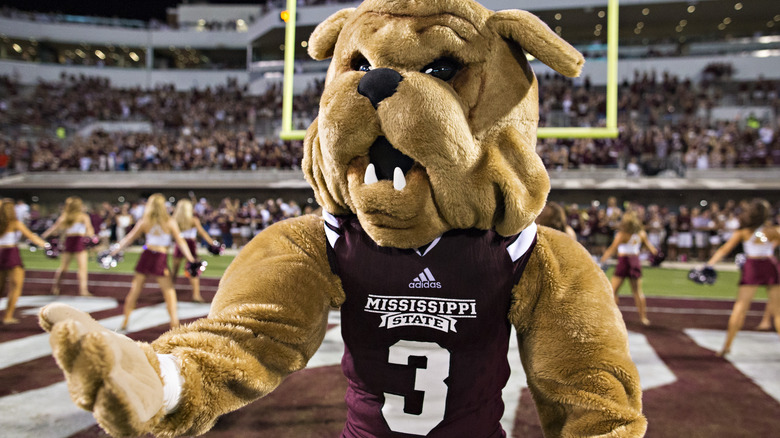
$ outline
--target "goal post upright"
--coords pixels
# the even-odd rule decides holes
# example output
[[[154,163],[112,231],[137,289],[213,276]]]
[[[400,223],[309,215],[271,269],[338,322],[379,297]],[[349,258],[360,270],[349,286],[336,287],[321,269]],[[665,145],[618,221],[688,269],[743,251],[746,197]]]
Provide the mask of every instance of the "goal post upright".
[[[607,70],[606,93],[606,122],[604,127],[539,127],[537,133],[538,138],[614,138],[618,136],[617,117],[618,65],[618,42],[619,0],[607,0]],[[304,138],[306,130],[294,130],[292,123],[294,69],[296,42],[296,0],[287,0],[287,8],[289,15],[285,28],[284,70],[283,89],[282,118],[282,128],[279,137],[284,140],[300,140]]]

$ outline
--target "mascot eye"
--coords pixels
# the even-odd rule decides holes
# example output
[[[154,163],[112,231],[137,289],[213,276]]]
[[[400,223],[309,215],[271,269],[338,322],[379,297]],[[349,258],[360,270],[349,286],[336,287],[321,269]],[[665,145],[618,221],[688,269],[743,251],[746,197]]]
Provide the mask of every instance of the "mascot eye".
[[[358,55],[351,61],[351,66],[352,70],[357,71],[366,72],[370,71],[372,67],[369,62],[364,56]]]
[[[462,67],[460,63],[450,58],[441,58],[434,61],[422,69],[421,72],[435,77],[444,81],[448,81],[453,78]]]

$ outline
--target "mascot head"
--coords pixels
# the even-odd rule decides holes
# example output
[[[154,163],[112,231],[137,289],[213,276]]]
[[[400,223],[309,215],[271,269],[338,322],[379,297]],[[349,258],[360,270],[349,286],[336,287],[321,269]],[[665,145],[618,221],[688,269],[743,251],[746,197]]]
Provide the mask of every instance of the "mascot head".
[[[519,10],[492,12],[471,0],[365,0],[358,8],[339,11],[320,24],[309,38],[309,54],[317,60],[331,58],[317,119],[310,125],[305,138],[304,172],[323,208],[334,214],[355,213],[367,234],[381,246],[408,248],[424,245],[449,229],[466,228],[494,229],[500,234],[512,236],[531,224],[544,205],[549,189],[549,178],[535,150],[538,115],[538,86],[526,56],[526,51],[561,74],[572,77],[579,75],[584,58],[535,16]]]

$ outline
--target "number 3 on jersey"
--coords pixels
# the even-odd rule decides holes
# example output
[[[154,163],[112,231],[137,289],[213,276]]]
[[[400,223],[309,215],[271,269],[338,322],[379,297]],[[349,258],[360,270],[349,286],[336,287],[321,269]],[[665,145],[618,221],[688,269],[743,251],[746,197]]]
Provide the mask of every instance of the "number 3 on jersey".
[[[427,358],[427,368],[416,368],[414,390],[423,392],[422,412],[418,415],[404,412],[405,401],[403,396],[384,392],[385,402],[382,408],[382,413],[391,430],[397,432],[418,435],[426,435],[438,425],[444,419],[448,387],[444,380],[449,376],[450,362],[450,352],[436,343],[402,340],[389,347],[388,363],[408,366],[410,356]]]

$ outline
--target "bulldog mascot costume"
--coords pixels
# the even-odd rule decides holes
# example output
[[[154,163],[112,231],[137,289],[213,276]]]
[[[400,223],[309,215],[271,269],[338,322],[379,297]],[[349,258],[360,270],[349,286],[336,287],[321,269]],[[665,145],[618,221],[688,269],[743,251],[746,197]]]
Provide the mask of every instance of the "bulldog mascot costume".
[[[330,310],[340,310],[345,349],[341,365],[348,380],[344,437],[503,437],[501,392],[510,374],[507,355],[511,324],[516,329],[522,363],[544,432],[549,437],[639,437],[646,429],[637,370],[629,356],[626,329],[605,276],[583,248],[563,233],[533,224],[546,201],[550,181],[535,150],[539,91],[526,52],[566,76],[578,76],[584,58],[529,12],[514,10],[493,12],[470,0],[366,0],[358,7],[337,12],[314,29],[308,49],[314,59],[331,59],[318,117],[306,132],[303,171],[325,213],[290,219],[267,228],[242,249],[223,276],[208,317],[167,332],[151,344],[136,342],[102,327],[87,315],[56,303],[41,310],[40,323],[50,334],[53,355],[65,374],[74,403],[92,412],[104,430],[116,437],[149,433],[165,437],[203,434],[221,416],[269,393],[290,373],[304,368],[323,340]]]

